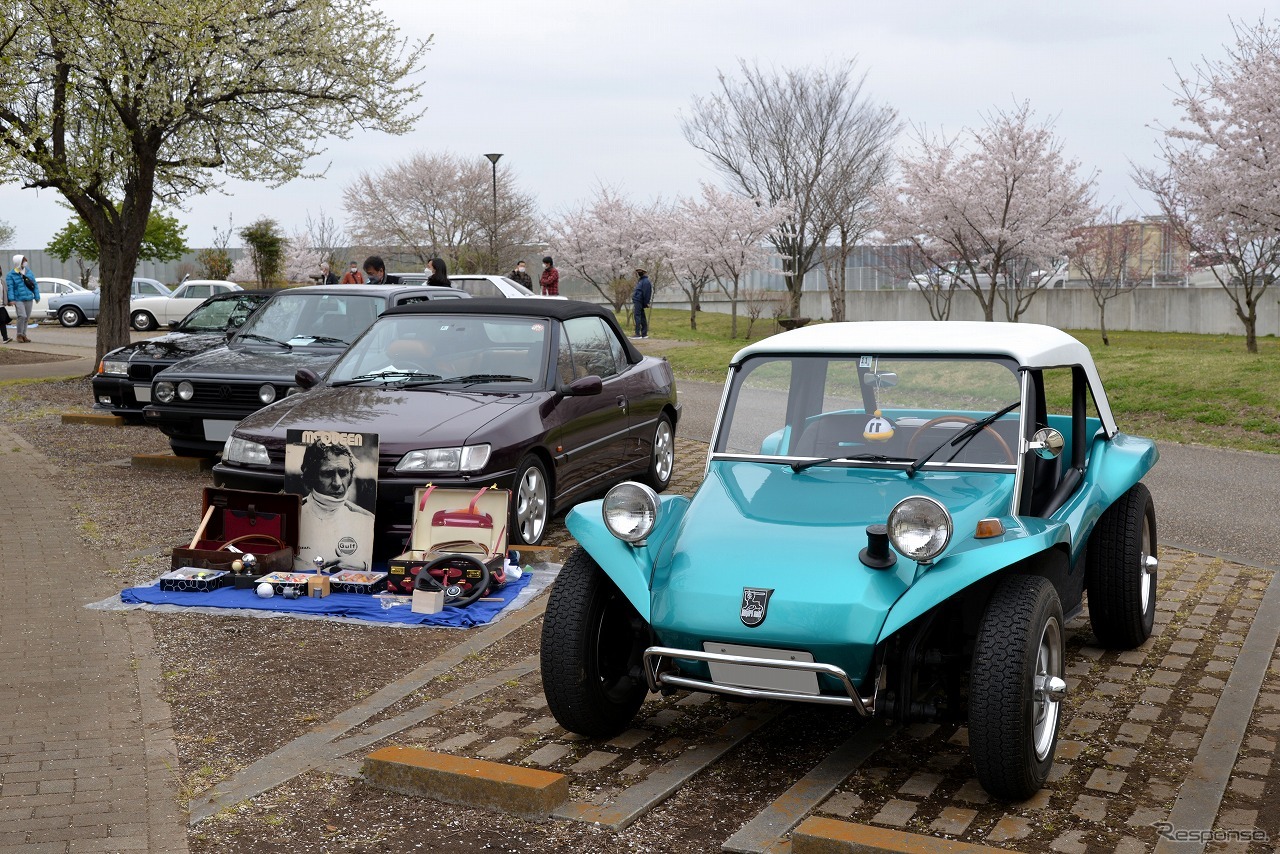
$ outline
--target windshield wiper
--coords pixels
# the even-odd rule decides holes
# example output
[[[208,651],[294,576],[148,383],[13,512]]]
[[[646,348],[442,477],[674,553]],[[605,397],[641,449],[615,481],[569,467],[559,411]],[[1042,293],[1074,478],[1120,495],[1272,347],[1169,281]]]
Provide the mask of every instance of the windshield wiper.
[[[294,348],[289,343],[255,333],[242,333],[240,336],[241,339],[248,339],[261,341],[277,345],[291,351]]]
[[[953,436],[945,440],[940,444],[919,457],[906,469],[908,477],[912,477],[919,468],[947,445],[961,445],[956,450],[957,455],[967,442],[995,421],[1007,414],[1020,405],[1020,401],[1016,401],[1003,408],[983,418],[968,425]]]
[[[468,375],[452,378],[453,381],[472,384],[490,382],[532,382],[531,378],[527,377],[507,374],[472,374]]]
[[[428,381],[437,381],[441,379],[440,375],[413,371],[385,370],[378,372],[362,375],[350,379],[337,381],[329,384],[333,387],[342,387],[375,380],[382,380],[386,383],[394,380],[398,382],[407,382],[415,380]]]
[[[876,453],[860,453],[849,455],[823,458],[790,464],[793,471],[798,473],[814,466],[836,461],[846,461],[899,462],[909,462],[913,459],[909,457],[889,456]]]
[[[344,339],[330,336],[307,335],[305,336],[296,336],[299,337],[303,337],[310,338],[312,343],[318,343],[339,344],[344,346],[349,345],[349,342]]]

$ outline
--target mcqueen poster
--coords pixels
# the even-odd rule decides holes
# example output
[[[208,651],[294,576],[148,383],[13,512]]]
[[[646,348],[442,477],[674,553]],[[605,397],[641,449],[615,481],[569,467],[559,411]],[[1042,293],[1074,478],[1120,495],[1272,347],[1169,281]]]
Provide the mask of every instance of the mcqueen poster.
[[[368,570],[372,564],[377,481],[378,437],[377,433],[353,433],[333,431],[292,429],[287,431],[284,491],[302,496],[299,532],[299,547],[295,566],[299,569],[315,569],[315,556],[323,558],[325,570],[332,571],[343,569]]]

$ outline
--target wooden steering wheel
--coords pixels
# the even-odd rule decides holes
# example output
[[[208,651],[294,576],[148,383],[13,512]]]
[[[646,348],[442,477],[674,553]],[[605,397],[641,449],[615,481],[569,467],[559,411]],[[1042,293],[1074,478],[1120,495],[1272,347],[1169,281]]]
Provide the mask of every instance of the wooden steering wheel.
[[[916,446],[919,439],[928,428],[948,423],[960,422],[966,424],[974,424],[978,420],[962,415],[947,415],[934,418],[919,426],[908,442],[906,450],[906,456],[913,457],[917,455]],[[988,433],[993,437],[1006,457],[1006,462],[1012,465],[1015,461],[1015,456],[1004,438],[989,425],[983,428],[981,432]]]

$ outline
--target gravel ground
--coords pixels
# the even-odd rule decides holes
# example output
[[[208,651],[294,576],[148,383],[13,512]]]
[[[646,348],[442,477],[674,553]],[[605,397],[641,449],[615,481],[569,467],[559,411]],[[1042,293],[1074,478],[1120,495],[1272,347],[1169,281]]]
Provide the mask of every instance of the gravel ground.
[[[1208,715],[1270,573],[1167,549],[1162,566],[1158,634],[1139,651],[1119,654],[1096,648],[1084,620],[1074,620],[1069,631],[1069,673],[1072,690],[1052,786],[1024,805],[995,805],[974,787],[963,726],[917,725],[902,729],[818,811],[843,818],[1030,851],[1144,850],[1156,840],[1150,823],[1166,813],[1198,743],[1194,728]],[[294,852],[509,851],[699,852],[714,849],[862,725],[851,713],[823,707],[786,707],[752,736],[622,833],[570,821],[534,822],[380,792],[344,775],[312,771],[193,827],[192,851]],[[421,663],[468,639],[464,631],[374,628],[329,622],[195,615],[148,614],[162,660],[164,696],[172,705],[184,800],[191,798],[403,675],[409,663]],[[112,556],[121,587],[149,580],[168,568],[170,548],[187,540],[199,523],[200,495],[209,475],[130,469],[131,454],[167,450],[163,435],[145,426],[114,428],[60,424],[60,412],[87,409],[89,382],[83,380],[12,385],[0,397],[0,418],[58,462],[58,486],[70,494],[75,522],[85,540]],[[570,773],[574,800],[605,804],[689,747],[715,740],[720,727],[760,710],[707,695],[651,696],[629,735],[601,744],[565,733],[547,716],[536,671],[460,705],[383,743],[413,744]],[[541,622],[538,618],[371,720],[386,720],[504,665],[537,654]],[[1230,792],[1233,821],[1258,817],[1259,797],[1276,804],[1277,794],[1264,786],[1280,720],[1280,693],[1270,713],[1254,717],[1247,746],[1262,781]],[[702,448],[682,440],[675,491],[690,492],[702,470]],[[557,519],[547,540],[561,561],[571,540]],[[1266,690],[1280,691],[1273,674]]]

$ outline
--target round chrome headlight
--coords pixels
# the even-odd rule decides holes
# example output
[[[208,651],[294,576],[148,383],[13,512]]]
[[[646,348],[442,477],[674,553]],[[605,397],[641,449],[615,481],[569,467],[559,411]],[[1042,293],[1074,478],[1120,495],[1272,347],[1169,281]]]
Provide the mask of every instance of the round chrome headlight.
[[[614,536],[628,543],[636,543],[645,539],[652,531],[656,524],[660,503],[657,495],[650,487],[634,482],[623,482],[609,490],[602,503],[602,514],[605,525]]]
[[[157,382],[154,388],[154,395],[156,400],[162,403],[171,403],[175,398],[175,393],[174,384],[170,382]]]
[[[275,387],[270,384],[264,384],[259,389],[258,394],[260,401],[264,404],[269,404],[275,400],[277,393]]]
[[[887,524],[889,538],[896,551],[910,559],[923,563],[931,561],[945,549],[951,538],[953,530],[953,522],[947,510],[936,500],[922,496],[911,496],[900,501],[889,514]]]
[[[194,396],[194,389],[193,384],[187,381],[182,381],[177,386],[177,396],[184,401],[190,401]]]

